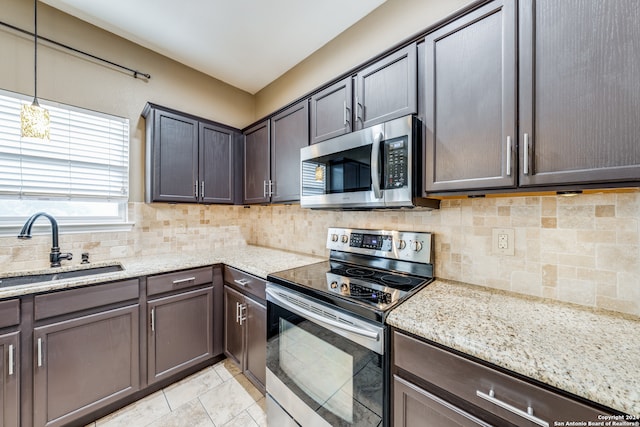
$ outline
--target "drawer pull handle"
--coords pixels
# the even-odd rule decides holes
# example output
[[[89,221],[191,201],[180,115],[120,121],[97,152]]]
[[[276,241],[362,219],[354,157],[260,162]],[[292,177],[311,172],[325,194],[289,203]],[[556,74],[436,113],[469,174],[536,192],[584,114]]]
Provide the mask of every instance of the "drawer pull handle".
[[[496,398],[494,390],[490,390],[488,395],[487,394],[478,390],[476,392],[477,396],[504,409],[530,421],[538,425],[545,427],[549,427],[549,423],[533,415],[534,412],[532,407],[530,406],[524,411],[513,406]]]
[[[248,279],[235,279],[234,282],[244,287],[245,286],[250,283],[250,280]]]
[[[528,133],[524,133],[524,145],[523,152],[524,156],[523,161],[523,174],[525,175],[529,175],[529,137]]]
[[[37,365],[38,367],[42,367],[43,363],[42,342],[42,338],[38,338],[37,341]]]
[[[248,320],[247,319],[246,314],[247,305],[245,302],[244,304],[240,304],[239,309],[239,323],[242,327],[244,321]]]
[[[511,172],[512,166],[511,167],[512,147],[512,141],[511,136],[507,136],[506,160],[506,174],[507,176],[511,176]]]
[[[172,284],[176,285],[183,284],[181,283],[191,282],[195,281],[195,277],[188,277],[188,278],[173,280]]]
[[[14,348],[13,344],[10,344],[8,350],[9,354],[8,355],[9,360],[8,363],[8,375],[10,376],[14,374]]]

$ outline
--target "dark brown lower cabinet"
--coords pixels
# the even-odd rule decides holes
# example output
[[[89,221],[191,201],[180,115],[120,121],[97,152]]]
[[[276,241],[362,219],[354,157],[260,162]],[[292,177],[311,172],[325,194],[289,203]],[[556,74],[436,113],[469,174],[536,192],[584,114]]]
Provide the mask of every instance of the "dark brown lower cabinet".
[[[148,383],[150,384],[176,373],[186,368],[197,364],[213,357],[213,287],[209,286],[205,288],[193,290],[174,295],[159,298],[148,301],[148,311],[150,318],[148,341]]]
[[[393,335],[392,368],[393,376],[392,405],[394,426],[435,426],[439,427],[458,426],[512,426],[531,427],[545,425],[552,426],[567,420],[579,422],[597,422],[601,416],[615,414],[613,410],[568,397],[550,388],[541,387],[491,367],[466,358],[428,342],[394,331]]]
[[[238,365],[243,372],[260,391],[265,392],[266,374],[266,305],[262,302],[225,285],[225,354]]]
[[[394,376],[393,381],[394,395],[393,399],[394,405],[394,425],[405,427],[415,426],[432,427],[438,427],[451,425],[465,427],[490,426],[465,411],[430,393],[414,384],[404,380],[398,376]]]
[[[133,304],[123,307],[110,309],[37,327],[33,330],[34,356],[33,390],[34,426],[62,426],[95,410],[135,392],[140,389],[139,354],[139,304]]]
[[[239,366],[242,367],[243,363],[244,339],[243,326],[240,320],[240,311],[245,299],[243,295],[225,285],[224,295],[225,303],[225,354]]]
[[[267,327],[266,322],[266,306],[248,297],[245,299],[246,311],[246,361],[245,374],[255,383],[256,381],[261,384],[263,389],[266,384],[266,332]]]
[[[0,335],[0,369],[2,373],[0,376],[0,422],[3,427],[19,427],[20,398],[19,396],[20,390],[20,362],[19,344],[20,332],[13,332]]]

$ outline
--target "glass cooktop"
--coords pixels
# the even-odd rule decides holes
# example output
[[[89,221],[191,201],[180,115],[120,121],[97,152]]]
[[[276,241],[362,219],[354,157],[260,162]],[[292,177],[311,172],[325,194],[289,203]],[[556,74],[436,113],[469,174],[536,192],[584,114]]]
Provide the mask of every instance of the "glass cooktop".
[[[385,270],[381,270],[334,260],[322,262],[275,273],[268,276],[268,280],[337,305],[350,311],[354,311],[366,317],[371,317],[370,314],[362,314],[368,311],[377,312],[376,316],[380,319],[384,318],[384,313],[401,301],[408,295],[428,284],[432,279]]]

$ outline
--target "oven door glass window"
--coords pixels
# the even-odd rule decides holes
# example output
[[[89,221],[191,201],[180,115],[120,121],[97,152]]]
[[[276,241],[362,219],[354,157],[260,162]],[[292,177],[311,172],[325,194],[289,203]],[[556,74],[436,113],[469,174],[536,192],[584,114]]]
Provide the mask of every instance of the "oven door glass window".
[[[267,368],[276,379],[279,388],[271,390],[268,377],[267,391],[283,406],[292,401],[302,403],[313,412],[312,417],[319,418],[331,426],[378,426],[382,419],[383,385],[383,356],[291,312],[273,303],[269,303],[269,333],[267,355]],[[316,419],[315,423],[303,420],[296,420],[303,425],[308,424],[316,425],[323,424]],[[289,412],[295,415],[296,409],[284,407]],[[295,396],[295,398],[277,395],[284,393]]]

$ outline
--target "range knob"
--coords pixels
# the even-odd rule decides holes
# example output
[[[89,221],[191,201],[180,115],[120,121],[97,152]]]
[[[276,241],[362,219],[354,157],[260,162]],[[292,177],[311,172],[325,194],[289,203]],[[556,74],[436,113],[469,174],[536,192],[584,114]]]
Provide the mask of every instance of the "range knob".
[[[338,285],[337,281],[332,281],[330,284],[330,288],[332,289],[336,289],[338,286]]]
[[[350,238],[346,235],[344,233],[341,237],[341,242],[344,243],[348,243],[349,239]]]
[[[342,283],[340,286],[341,291],[344,292],[348,292],[349,288],[347,284],[346,283]]]
[[[406,241],[401,239],[401,240],[398,241],[396,247],[397,245],[397,249],[402,250],[406,248]]]
[[[422,250],[422,243],[419,241],[413,241],[412,244],[412,249],[416,252],[420,252],[418,251]]]
[[[331,241],[336,242],[338,241],[339,236],[336,234],[332,234],[331,237]]]

